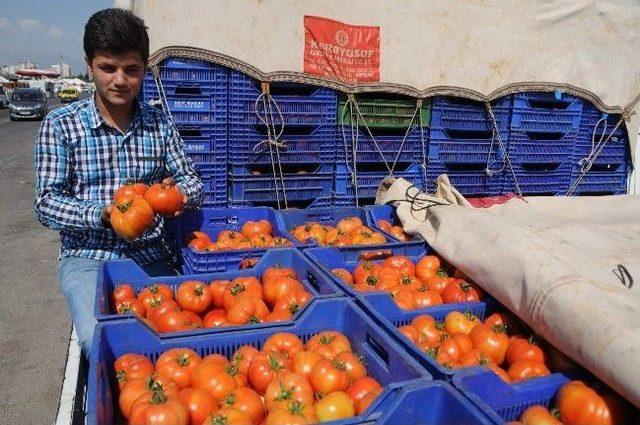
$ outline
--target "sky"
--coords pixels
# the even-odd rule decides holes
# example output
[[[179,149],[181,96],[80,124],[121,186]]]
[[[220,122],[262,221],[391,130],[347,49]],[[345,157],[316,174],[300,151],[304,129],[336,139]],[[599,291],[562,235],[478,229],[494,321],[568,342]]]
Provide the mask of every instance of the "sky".
[[[45,69],[56,63],[63,62],[70,64],[72,75],[86,72],[82,42],[84,26],[89,18],[94,12],[112,6],[114,0],[0,0],[0,65],[11,65],[21,62],[31,61],[38,64],[39,68]]]

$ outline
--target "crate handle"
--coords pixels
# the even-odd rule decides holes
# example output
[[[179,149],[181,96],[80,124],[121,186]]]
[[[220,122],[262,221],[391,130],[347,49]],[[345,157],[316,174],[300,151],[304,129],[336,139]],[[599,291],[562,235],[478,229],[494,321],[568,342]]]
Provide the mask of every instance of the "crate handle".
[[[310,270],[307,273],[307,280],[315,290],[319,293],[320,293],[320,286],[317,277],[313,274],[312,274]]]
[[[370,251],[360,253],[358,257],[360,260],[367,261],[378,260],[387,258],[393,256],[393,252],[389,249],[384,249],[386,250]]]
[[[389,354],[382,344],[377,341],[367,332],[366,339],[365,337],[365,342],[378,357],[386,365],[388,370],[390,360]]]

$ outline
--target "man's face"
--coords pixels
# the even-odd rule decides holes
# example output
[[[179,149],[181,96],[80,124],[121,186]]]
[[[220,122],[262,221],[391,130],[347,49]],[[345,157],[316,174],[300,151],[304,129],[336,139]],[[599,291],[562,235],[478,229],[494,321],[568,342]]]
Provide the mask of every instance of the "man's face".
[[[104,102],[116,106],[126,106],[136,97],[140,89],[145,73],[145,65],[139,52],[133,51],[117,55],[111,54],[101,50],[95,52],[92,62],[88,64],[90,73],[93,77],[97,90]]]

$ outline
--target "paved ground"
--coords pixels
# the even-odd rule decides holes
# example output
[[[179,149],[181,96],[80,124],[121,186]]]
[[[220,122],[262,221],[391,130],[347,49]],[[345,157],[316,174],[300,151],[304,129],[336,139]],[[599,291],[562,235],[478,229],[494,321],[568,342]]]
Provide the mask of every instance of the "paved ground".
[[[0,392],[1,405],[0,424],[49,424],[55,421],[65,364],[70,330],[70,322],[64,300],[58,288],[56,277],[57,255],[59,240],[58,234],[45,228],[35,220],[33,210],[34,183],[33,164],[33,140],[39,126],[39,121],[9,122],[8,109],[1,109],[0,114],[0,218],[0,287],[2,291],[0,298]],[[58,106],[56,101],[50,101],[50,109]]]

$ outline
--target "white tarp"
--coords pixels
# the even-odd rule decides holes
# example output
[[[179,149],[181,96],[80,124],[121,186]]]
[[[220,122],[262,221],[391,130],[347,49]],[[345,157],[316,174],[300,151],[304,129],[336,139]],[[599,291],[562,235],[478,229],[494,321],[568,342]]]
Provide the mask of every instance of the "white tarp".
[[[640,314],[640,288],[637,281],[640,273],[640,197],[630,195],[599,197],[545,197],[515,198],[503,204],[484,209],[471,207],[448,183],[448,179],[439,177],[439,197],[422,194],[404,179],[397,179],[387,190],[385,185],[381,186],[376,203],[393,203],[406,233],[422,235],[439,254],[470,277],[556,347],[588,369],[640,408],[640,330],[636,324]]]
[[[389,90],[419,96],[454,94],[482,100],[496,98],[508,93],[522,90],[562,88],[566,91],[583,96],[608,112],[621,112],[639,91],[640,52],[640,2],[633,0],[446,0],[405,0],[401,1],[343,0],[306,1],[302,0],[115,0],[114,5],[129,8],[144,19],[150,31],[152,64],[180,50],[170,46],[188,46],[196,49],[181,50],[199,57],[205,51],[214,53],[211,59],[242,70],[264,80],[304,80],[303,63],[305,41],[304,16],[319,16],[355,25],[380,27],[380,83],[352,86],[315,78],[311,80],[348,91]],[[628,126],[634,151],[639,120],[636,114]]]

